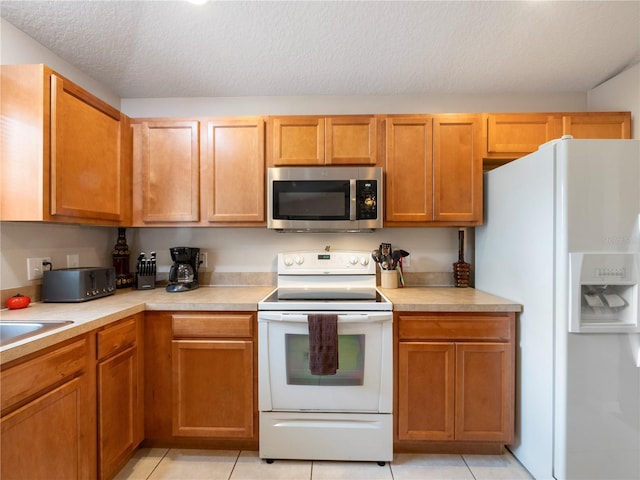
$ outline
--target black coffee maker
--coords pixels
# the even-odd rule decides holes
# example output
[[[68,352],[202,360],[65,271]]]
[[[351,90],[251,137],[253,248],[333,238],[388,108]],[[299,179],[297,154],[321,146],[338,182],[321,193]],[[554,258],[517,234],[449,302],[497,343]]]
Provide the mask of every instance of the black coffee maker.
[[[191,247],[171,247],[170,250],[171,257],[174,263],[170,268],[169,277],[169,283],[166,288],[166,292],[179,292],[192,290],[198,288],[198,270],[200,262],[200,249]]]

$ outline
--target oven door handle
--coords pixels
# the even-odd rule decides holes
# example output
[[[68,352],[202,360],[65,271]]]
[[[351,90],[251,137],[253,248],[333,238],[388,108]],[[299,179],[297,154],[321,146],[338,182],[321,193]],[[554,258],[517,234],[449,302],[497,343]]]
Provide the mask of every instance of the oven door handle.
[[[338,314],[338,323],[368,323],[389,321],[392,320],[392,312],[368,312],[366,313],[350,313]],[[264,312],[259,312],[258,318],[258,322],[266,322],[270,321],[298,323],[307,323],[308,314],[296,313]],[[319,313],[324,313],[329,314],[332,312],[316,312]]]

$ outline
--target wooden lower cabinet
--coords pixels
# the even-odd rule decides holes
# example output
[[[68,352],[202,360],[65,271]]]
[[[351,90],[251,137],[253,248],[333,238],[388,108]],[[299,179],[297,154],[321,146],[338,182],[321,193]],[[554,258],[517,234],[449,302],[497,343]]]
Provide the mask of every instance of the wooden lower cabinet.
[[[395,439],[396,446],[403,450],[403,444],[415,446],[421,443],[426,449],[430,442],[448,442],[452,444],[511,444],[514,433],[514,402],[515,386],[514,363],[515,317],[514,313],[396,313],[397,344],[396,399],[397,425]]]
[[[1,456],[0,461],[0,476],[3,480],[56,478],[71,479],[96,479],[96,426],[95,403],[95,377],[92,371],[92,339],[87,336],[48,350],[34,357],[3,366],[1,377],[2,389],[2,411],[0,439]]]
[[[172,384],[173,406],[173,434],[177,436],[251,438],[253,434],[253,386],[251,381],[253,373],[253,342],[249,340],[173,340],[173,379]]]
[[[141,344],[143,320],[143,313],[128,318],[97,332],[98,358],[97,371],[98,446],[99,478],[104,479],[111,478],[126,462],[143,439],[143,385],[141,359]]]
[[[401,342],[398,348],[398,440],[454,440],[455,347],[454,343]]]
[[[257,367],[256,312],[145,312],[145,432],[147,444],[257,449]]]

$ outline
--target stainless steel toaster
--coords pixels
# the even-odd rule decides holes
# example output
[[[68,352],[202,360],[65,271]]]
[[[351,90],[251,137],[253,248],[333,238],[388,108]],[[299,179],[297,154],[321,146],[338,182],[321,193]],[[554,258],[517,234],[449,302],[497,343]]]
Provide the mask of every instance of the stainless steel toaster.
[[[79,268],[60,269],[43,272],[42,301],[51,303],[62,302],[82,302],[111,295],[116,292],[116,276],[114,267],[83,267]]]

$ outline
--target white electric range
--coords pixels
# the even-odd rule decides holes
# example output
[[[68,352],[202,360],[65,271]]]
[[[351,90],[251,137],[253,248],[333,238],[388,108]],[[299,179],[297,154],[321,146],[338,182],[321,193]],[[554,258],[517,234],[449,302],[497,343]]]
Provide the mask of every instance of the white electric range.
[[[392,330],[392,303],[376,290],[376,267],[369,251],[304,251],[279,253],[277,290],[258,304],[258,351],[260,434],[260,457],[272,461],[276,459],[350,460],[386,462],[392,460],[393,452],[392,387],[393,363]],[[315,375],[309,369],[309,314],[337,315],[338,367],[334,375]]]

